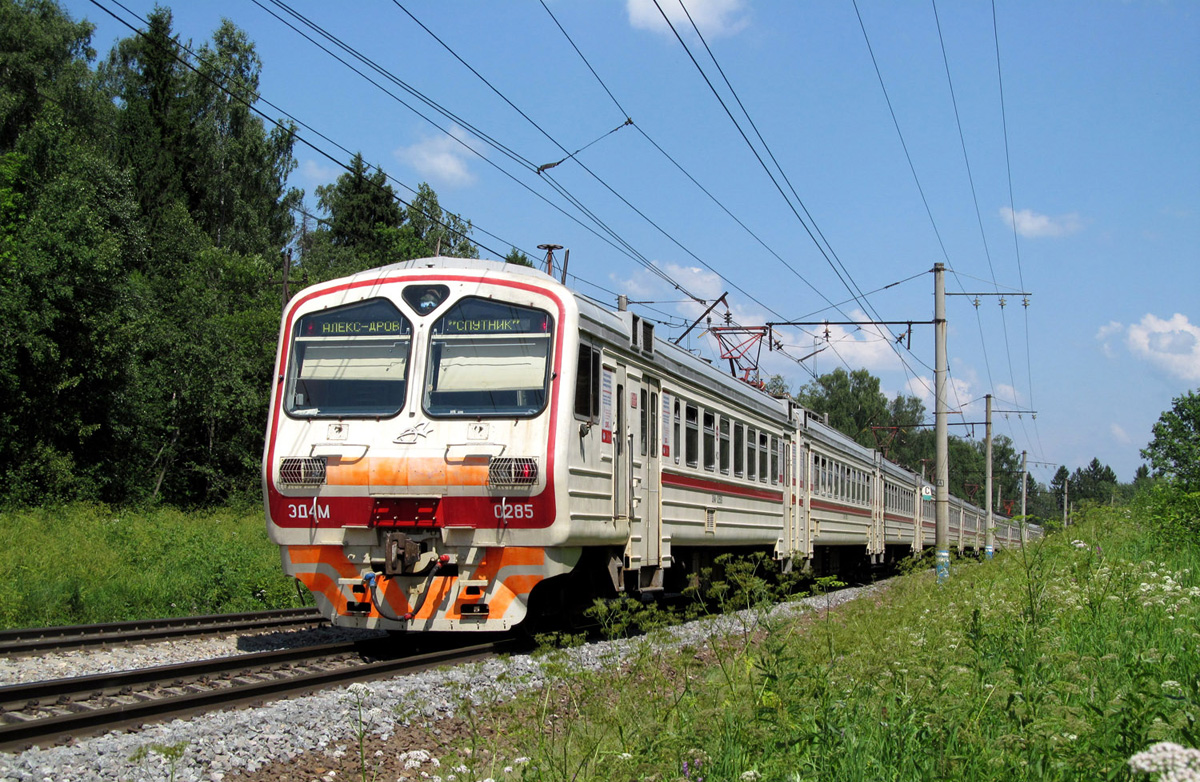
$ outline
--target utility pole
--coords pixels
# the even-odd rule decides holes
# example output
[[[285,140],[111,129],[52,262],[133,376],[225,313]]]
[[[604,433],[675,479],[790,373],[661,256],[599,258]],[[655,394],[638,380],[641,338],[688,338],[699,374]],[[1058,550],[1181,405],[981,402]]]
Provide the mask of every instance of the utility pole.
[[[1023,547],[1027,542],[1026,530],[1027,528],[1026,518],[1027,510],[1026,506],[1027,502],[1027,451],[1022,451],[1022,464],[1021,489],[1022,493],[1021,506],[1021,541]]]
[[[986,461],[985,485],[987,497],[985,511],[987,520],[985,546],[985,556],[989,561],[994,555],[994,523],[992,499],[993,475],[992,407],[992,394],[987,394],[985,398],[986,402],[985,455]]]
[[[949,577],[949,503],[948,480],[948,430],[947,421],[948,411],[947,388],[948,367],[947,350],[947,329],[945,301],[944,263],[935,263],[934,269],[935,291],[935,436],[936,448],[935,471],[935,557],[936,577],[939,584],[945,583]]]

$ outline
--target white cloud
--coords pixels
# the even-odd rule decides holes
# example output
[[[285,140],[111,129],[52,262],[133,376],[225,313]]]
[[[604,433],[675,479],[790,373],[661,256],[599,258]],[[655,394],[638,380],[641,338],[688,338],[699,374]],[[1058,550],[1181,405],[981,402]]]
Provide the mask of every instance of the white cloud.
[[[1168,320],[1162,320],[1151,314],[1145,315],[1140,323],[1131,325],[1128,332],[1127,344],[1134,355],[1148,361],[1174,377],[1189,381],[1200,380],[1200,327],[1191,324],[1184,315],[1176,313]]]
[[[316,162],[310,158],[301,162],[299,167],[298,174],[302,184],[307,190],[317,186],[333,184],[341,174],[345,173],[345,169],[331,163],[325,164]]]
[[[1114,439],[1121,445],[1132,445],[1132,439],[1119,424],[1114,423],[1110,425],[1110,431]]]
[[[394,155],[398,161],[415,169],[420,176],[434,184],[452,186],[466,186],[475,183],[475,177],[468,168],[467,159],[471,153],[460,142],[471,144],[471,136],[457,125],[452,125],[450,131],[453,138],[445,136],[425,137],[413,145],[396,149]]]
[[[670,28],[664,20],[662,12],[666,13],[677,31],[685,37],[692,27],[688,19],[689,14],[705,38],[735,35],[749,24],[744,10],[746,3],[742,0],[686,0],[687,14],[678,0],[659,0],[662,13],[652,0],[626,0],[627,13],[632,27],[664,34],[673,37]]]
[[[1118,348],[1122,345],[1136,358],[1151,364],[1171,377],[1191,382],[1200,380],[1200,327],[1191,324],[1186,316],[1176,313],[1168,320],[1161,319],[1152,314],[1145,315],[1139,323],[1126,326],[1117,322],[1111,322],[1098,330],[1096,337],[1101,341],[1103,350],[1108,357],[1115,358],[1119,356]]]
[[[1002,207],[999,211],[1000,216],[1010,227],[1014,227],[1019,235],[1028,238],[1059,237],[1066,236],[1079,231],[1084,227],[1080,217],[1074,213],[1054,217],[1038,214],[1028,209],[1014,211],[1007,207]]]
[[[948,421],[951,425],[966,421],[983,421],[985,405],[983,399],[972,399],[972,381],[951,375],[948,379],[948,403],[951,410]],[[936,411],[935,382],[931,376],[924,375],[909,378],[906,384],[905,392],[920,399],[926,409],[927,416],[932,420]],[[970,431],[961,431],[962,427],[954,426],[952,432],[959,436],[968,436]]]

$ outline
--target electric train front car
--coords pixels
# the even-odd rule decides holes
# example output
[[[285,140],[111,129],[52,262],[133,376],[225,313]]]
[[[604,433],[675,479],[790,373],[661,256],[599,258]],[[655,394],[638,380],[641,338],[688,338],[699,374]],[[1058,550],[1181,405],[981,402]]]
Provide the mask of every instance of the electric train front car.
[[[565,442],[570,409],[563,410],[563,367],[574,367],[578,351],[578,307],[568,290],[540,273],[496,262],[433,258],[393,265],[305,289],[286,306],[281,327],[264,458],[264,494],[270,539],[281,547],[283,567],[314,594],[322,611],[338,625],[403,630],[505,630],[524,619],[530,591],[546,579],[571,571],[580,555],[579,547],[563,546],[568,531],[555,525],[557,509],[565,507],[565,466],[556,465],[555,446]]]

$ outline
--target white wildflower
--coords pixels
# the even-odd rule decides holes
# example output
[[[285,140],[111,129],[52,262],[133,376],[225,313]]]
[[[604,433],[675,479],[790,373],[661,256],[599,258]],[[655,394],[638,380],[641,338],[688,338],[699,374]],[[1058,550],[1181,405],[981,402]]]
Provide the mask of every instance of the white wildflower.
[[[749,770],[741,774],[740,777],[741,782],[756,782],[761,778],[761,774],[756,770]]]
[[[353,698],[360,700],[369,697],[372,693],[370,687],[364,683],[360,682],[354,682],[347,687],[346,694]]]
[[[1200,782],[1200,750],[1188,748],[1169,742],[1161,742],[1129,759],[1128,764],[1133,771],[1144,773],[1165,773],[1160,779],[1175,782]]]

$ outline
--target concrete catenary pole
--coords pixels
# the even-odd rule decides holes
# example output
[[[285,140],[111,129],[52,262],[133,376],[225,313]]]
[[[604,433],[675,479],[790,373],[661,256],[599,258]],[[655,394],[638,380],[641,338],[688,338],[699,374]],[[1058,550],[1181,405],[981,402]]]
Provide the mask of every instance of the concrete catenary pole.
[[[1026,532],[1027,526],[1026,518],[1027,512],[1027,451],[1023,451],[1022,456],[1021,471],[1022,469],[1021,484],[1022,497],[1021,502],[1021,542],[1023,547],[1027,542]]]
[[[948,480],[948,413],[947,384],[948,370],[947,347],[947,326],[945,310],[944,263],[934,263],[935,297],[935,424],[936,455],[935,462],[935,560],[937,583],[944,583],[949,577],[949,503]]]
[[[992,559],[994,554],[994,523],[992,499],[993,483],[993,451],[992,428],[992,395],[988,394],[985,398],[986,402],[985,435],[985,445],[986,475],[985,482],[986,504],[986,525],[985,555],[987,559]]]

